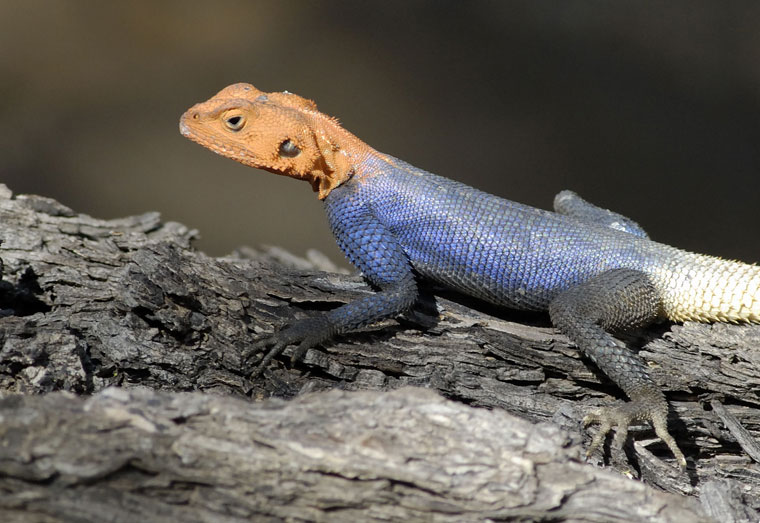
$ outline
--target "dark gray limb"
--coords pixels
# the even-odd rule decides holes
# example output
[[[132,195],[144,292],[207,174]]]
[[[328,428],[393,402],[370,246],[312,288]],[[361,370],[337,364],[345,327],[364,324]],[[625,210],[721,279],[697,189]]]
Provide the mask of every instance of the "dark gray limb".
[[[606,272],[557,296],[550,305],[549,311],[553,324],[569,337],[614,382],[624,391],[632,402],[619,408],[602,410],[587,417],[586,422],[600,422],[601,426],[590,447],[589,452],[600,446],[605,435],[613,426],[617,426],[616,446],[621,446],[627,436],[628,426],[634,420],[651,420],[656,432],[671,449],[681,465],[686,466],[685,458],[667,429],[668,405],[662,392],[650,376],[642,360],[607,331],[622,332],[648,325],[657,318],[660,310],[660,301],[655,287],[644,273],[628,269],[614,269]]]
[[[291,357],[291,363],[299,362],[310,348],[341,333],[353,331],[382,320],[392,318],[410,308],[418,296],[417,286],[413,275],[409,271],[402,280],[391,285],[382,285],[376,293],[357,299],[327,313],[301,320],[270,336],[265,337],[254,344],[244,353],[246,362],[251,356],[264,351],[264,356],[249,375],[252,380],[258,378],[274,358],[278,356],[290,345],[298,345]]]
[[[648,238],[647,233],[634,221],[624,216],[609,210],[594,205],[581,198],[578,194],[569,190],[564,190],[556,195],[554,201],[554,208],[557,213],[573,217],[596,224],[627,232],[644,238]]]
[[[298,345],[290,360],[297,361],[304,356],[308,349],[339,334],[353,331],[386,319],[392,319],[411,308],[418,296],[417,283],[406,255],[395,237],[373,214],[362,207],[354,205],[354,199],[340,200],[331,204],[328,198],[326,207],[333,231],[342,249],[356,262],[363,275],[377,288],[377,292],[360,298],[323,314],[299,321],[254,344],[246,354],[246,360],[253,354],[264,352],[264,356],[252,373],[251,379],[257,378],[274,358],[283,352],[288,345]],[[378,256],[366,256],[361,253],[378,253]]]

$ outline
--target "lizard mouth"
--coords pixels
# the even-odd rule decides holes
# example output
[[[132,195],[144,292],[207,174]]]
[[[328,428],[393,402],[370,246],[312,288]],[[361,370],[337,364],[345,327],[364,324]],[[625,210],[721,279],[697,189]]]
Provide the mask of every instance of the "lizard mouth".
[[[179,124],[180,133],[185,137],[192,141],[200,144],[217,154],[234,160],[244,164],[259,168],[260,166],[252,161],[252,159],[243,148],[237,147],[230,144],[219,143],[216,139],[201,132],[189,125],[187,121],[190,116],[186,113],[181,118]]]
[[[188,117],[187,113],[180,118],[179,127],[180,132],[184,137],[189,139],[194,142],[207,146],[216,152],[221,154],[219,151],[220,147],[214,142],[207,144],[202,138],[199,133],[195,130],[187,123]]]
[[[191,129],[187,124],[188,114],[186,113],[181,116],[179,123],[179,129],[181,134],[186,138],[193,139],[194,134]]]

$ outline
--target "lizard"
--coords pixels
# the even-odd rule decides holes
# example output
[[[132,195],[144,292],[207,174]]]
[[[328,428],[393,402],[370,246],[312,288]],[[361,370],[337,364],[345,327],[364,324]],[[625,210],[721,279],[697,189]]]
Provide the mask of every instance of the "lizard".
[[[319,112],[314,102],[289,92],[264,92],[245,82],[227,86],[208,100],[190,107],[180,118],[180,134],[218,154],[259,169],[309,182],[324,206],[336,242],[377,292],[319,315],[298,321],[256,341],[244,358],[263,353],[251,377],[257,377],[287,346],[296,345],[292,360],[299,360],[308,349],[338,335],[396,316],[413,307],[418,298],[420,284],[429,281],[498,306],[548,312],[551,322],[626,394],[630,402],[604,407],[584,417],[584,425],[601,424],[587,451],[587,456],[604,443],[607,433],[616,428],[613,444],[621,448],[632,421],[651,421],[658,437],[667,444],[681,469],[687,461],[667,426],[668,404],[664,394],[651,377],[643,360],[614,335],[657,321],[760,322],[760,266],[693,253],[650,240],[645,231],[631,219],[589,203],[571,191],[561,191],[554,200],[554,211],[542,210],[492,195],[450,179],[432,174],[370,147],[341,126],[337,119]]]

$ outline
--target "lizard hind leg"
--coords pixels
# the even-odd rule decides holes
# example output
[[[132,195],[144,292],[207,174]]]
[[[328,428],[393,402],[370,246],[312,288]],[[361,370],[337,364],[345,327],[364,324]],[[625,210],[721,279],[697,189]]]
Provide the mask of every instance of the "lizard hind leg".
[[[625,441],[630,423],[637,420],[650,420],[657,434],[669,447],[681,467],[686,466],[685,458],[667,429],[668,405],[662,392],[651,378],[643,361],[609,333],[628,330],[650,324],[659,314],[661,306],[657,291],[644,272],[628,269],[613,269],[600,274],[586,282],[566,290],[557,296],[548,307],[553,324],[566,335],[611,379],[624,391],[631,401],[619,407],[606,407],[584,418],[584,425],[597,422],[601,425],[588,450],[587,455],[603,444],[606,435],[613,426],[617,427],[613,446],[620,449]]]
[[[592,223],[628,233],[644,238],[648,238],[647,233],[634,221],[620,214],[597,206],[588,202],[572,191],[568,190],[564,190],[556,195],[553,204],[555,212],[563,215],[570,216]]]

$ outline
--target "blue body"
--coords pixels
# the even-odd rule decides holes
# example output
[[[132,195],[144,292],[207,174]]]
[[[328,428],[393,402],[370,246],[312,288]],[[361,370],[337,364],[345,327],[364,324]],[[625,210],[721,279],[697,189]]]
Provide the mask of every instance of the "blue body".
[[[350,260],[373,283],[382,289],[392,287],[413,272],[424,278],[493,303],[519,309],[544,310],[558,293],[605,271],[624,267],[646,272],[667,262],[664,250],[671,248],[650,241],[633,232],[623,232],[596,222],[538,209],[500,198],[414,167],[400,160],[373,156],[362,164],[353,178],[330,193],[325,202],[330,224],[338,243]]]

